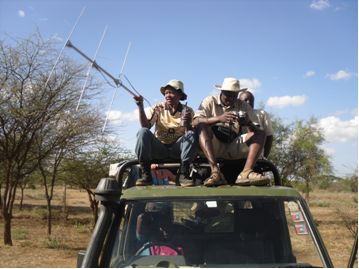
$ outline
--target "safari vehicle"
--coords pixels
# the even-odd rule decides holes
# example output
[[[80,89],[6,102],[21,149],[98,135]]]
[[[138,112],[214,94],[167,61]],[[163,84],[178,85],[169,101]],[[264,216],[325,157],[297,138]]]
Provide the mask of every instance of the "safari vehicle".
[[[271,174],[271,185],[258,187],[254,186],[244,187],[230,185],[214,188],[208,188],[200,185],[193,187],[184,187],[169,185],[136,187],[135,182],[140,173],[137,160],[120,162],[115,178],[105,178],[100,181],[96,190],[96,197],[102,204],[98,220],[87,250],[79,253],[77,266],[88,267],[281,267],[334,267],[316,227],[306,202],[295,189],[282,186],[277,170],[273,164],[264,160],[258,160],[255,170]],[[243,166],[241,161],[223,161],[220,166],[227,179],[234,179]],[[197,183],[205,178],[209,168],[205,161],[197,160],[193,164]],[[175,172],[179,164],[169,163],[163,165]]]

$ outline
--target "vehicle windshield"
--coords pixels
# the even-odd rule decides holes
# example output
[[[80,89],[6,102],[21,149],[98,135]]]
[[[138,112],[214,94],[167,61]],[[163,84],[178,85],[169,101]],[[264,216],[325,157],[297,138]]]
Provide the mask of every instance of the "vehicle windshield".
[[[224,267],[324,267],[318,252],[299,200],[292,200],[288,198],[244,198],[236,199],[213,198],[205,199],[153,200],[129,201],[125,208],[125,214],[118,228],[110,263],[111,267],[131,266],[136,267],[169,267],[173,266]]]

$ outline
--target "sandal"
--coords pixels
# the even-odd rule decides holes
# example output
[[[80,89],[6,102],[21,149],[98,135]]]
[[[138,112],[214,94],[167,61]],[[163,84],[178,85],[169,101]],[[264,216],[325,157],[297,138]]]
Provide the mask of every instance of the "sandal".
[[[220,171],[212,171],[212,172],[209,178],[206,179],[204,183],[204,186],[209,187],[213,187],[222,185],[226,185],[228,184],[223,175]]]
[[[251,186],[249,185],[257,186],[261,186],[268,185],[270,182],[269,178],[259,173],[255,172],[251,169],[247,169],[249,170],[244,170],[239,174],[235,183],[236,185],[243,186]]]

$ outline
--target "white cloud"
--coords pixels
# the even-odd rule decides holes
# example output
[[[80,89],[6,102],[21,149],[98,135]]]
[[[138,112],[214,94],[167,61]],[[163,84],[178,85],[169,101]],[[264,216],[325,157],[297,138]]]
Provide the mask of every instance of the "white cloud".
[[[337,151],[333,148],[325,146],[323,146],[322,149],[324,150],[326,154],[330,156],[334,156],[336,152]]]
[[[241,78],[240,81],[240,87],[243,88],[247,88],[251,89],[252,92],[254,92],[259,88],[260,88],[262,84],[259,80],[255,78],[251,79]]]
[[[311,71],[307,71],[305,75],[305,77],[311,77],[315,75],[317,73],[315,71],[309,70]]]
[[[307,98],[306,96],[284,96],[280,97],[271,97],[268,99],[266,104],[269,106],[273,107],[282,108],[289,106],[299,106],[304,104]]]
[[[358,108],[350,109],[352,108],[347,108],[345,109],[336,111],[334,114],[335,116],[348,115],[358,115]]]
[[[351,73],[344,70],[340,70],[336,73],[332,74],[329,74],[326,76],[330,78],[328,79],[335,80],[349,80],[347,79],[351,78],[352,74]]]
[[[310,3],[310,8],[317,10],[323,10],[330,7],[330,5],[329,0],[313,0],[311,4]]]
[[[108,118],[108,120],[119,124],[127,123],[137,121],[139,120],[138,111],[138,109],[135,110],[131,112],[124,112],[116,110],[114,110],[110,111]]]
[[[339,118],[334,116],[324,118],[320,119],[318,123],[318,127],[319,127],[323,130],[325,138],[328,143],[344,143],[350,140],[357,140],[358,132],[358,116],[355,116],[352,120],[344,121]]]
[[[63,38],[61,36],[60,37],[58,33],[55,33],[51,35],[50,40],[52,40],[60,42],[64,41],[63,40]]]
[[[24,10],[18,10],[18,16],[21,17],[25,17],[25,15],[26,15]]]

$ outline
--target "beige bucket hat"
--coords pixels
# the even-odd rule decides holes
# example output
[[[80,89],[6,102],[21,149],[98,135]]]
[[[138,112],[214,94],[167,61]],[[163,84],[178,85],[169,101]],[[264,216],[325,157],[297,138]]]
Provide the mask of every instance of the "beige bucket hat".
[[[178,80],[170,80],[166,85],[160,88],[161,93],[164,95],[165,93],[165,89],[169,86],[173,88],[179,92],[182,96],[181,96],[180,100],[186,100],[187,98],[187,96],[185,92],[184,91],[184,85],[182,81]]]
[[[240,87],[240,83],[238,79],[234,78],[224,78],[222,85],[215,85],[215,87],[217,90],[226,91],[239,92],[241,91]]]

